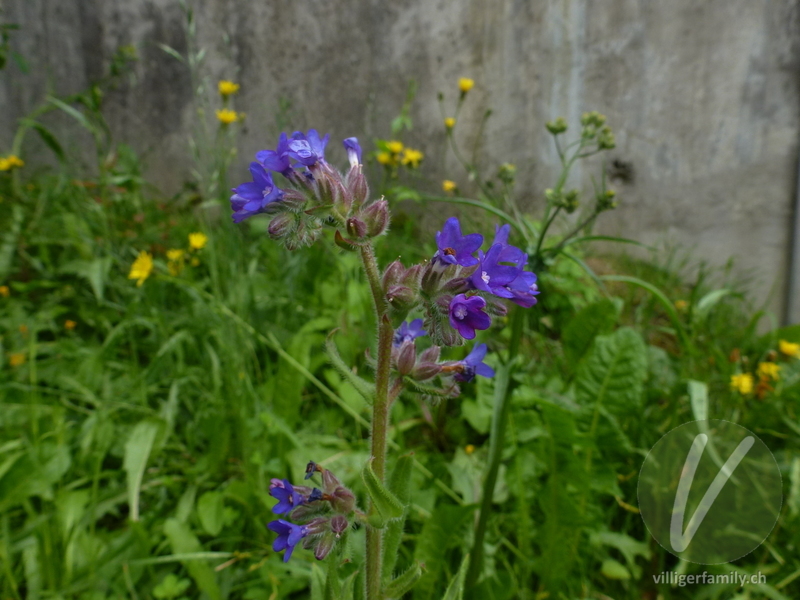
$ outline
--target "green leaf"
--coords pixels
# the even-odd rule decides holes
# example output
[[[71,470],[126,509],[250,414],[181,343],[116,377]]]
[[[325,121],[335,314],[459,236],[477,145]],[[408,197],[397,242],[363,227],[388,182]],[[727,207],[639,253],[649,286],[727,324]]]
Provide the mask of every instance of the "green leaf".
[[[175,574],[169,573],[153,590],[153,594],[156,598],[168,600],[179,597],[180,595],[184,593],[191,583],[189,579],[180,579]]]
[[[631,578],[631,574],[625,566],[613,559],[608,558],[603,561],[601,568],[601,573],[607,578],[615,580],[627,580]]]
[[[369,496],[383,519],[387,520],[398,519],[402,517],[404,513],[404,506],[396,496],[386,488],[386,487],[377,477],[372,468],[372,461],[375,460],[371,458],[366,463],[362,471],[362,477],[366,486]]]
[[[60,161],[65,161],[65,152],[55,136],[42,124],[32,119],[24,118],[20,120],[20,124],[35,130],[39,135],[43,142],[50,148]]]
[[[20,205],[15,203],[12,207],[12,213],[10,221],[3,226],[5,230],[0,247],[0,281],[5,281],[10,273],[13,260],[16,251],[17,243],[22,227],[24,216],[23,208]]]
[[[422,575],[422,568],[419,562],[417,562],[410,567],[401,575],[390,582],[386,587],[384,593],[389,598],[398,599],[412,589]]]
[[[202,552],[202,546],[188,525],[181,523],[175,519],[171,518],[164,523],[164,532],[168,539],[173,550],[177,554],[193,554]],[[221,593],[213,571],[207,563],[199,560],[181,561],[199,588],[213,600],[221,600]]]
[[[224,520],[224,508],[223,495],[215,491],[211,491],[203,494],[199,499],[197,505],[197,511],[200,522],[204,530],[212,536],[217,536],[223,528]]]
[[[357,375],[345,364],[340,355],[334,341],[333,337],[337,330],[333,330],[328,336],[326,340],[326,348],[332,364],[336,369],[361,395],[366,400],[368,404],[372,405],[374,401],[375,388],[374,384],[368,382]]]
[[[385,580],[391,578],[395,567],[403,535],[406,520],[405,516],[388,523],[384,534],[383,565],[383,572]],[[412,454],[402,455],[398,460],[389,481],[389,489],[405,507],[409,504],[411,496],[411,474],[414,462]]]
[[[465,578],[469,561],[469,554],[466,554],[457,575],[450,583],[442,600],[462,600],[463,596]]]
[[[143,477],[148,459],[156,439],[159,429],[159,423],[149,420],[145,420],[138,423],[132,430],[125,447],[123,467],[127,474],[128,495],[130,510],[130,517],[132,521],[139,521],[139,496]]]
[[[687,384],[690,400],[693,415],[696,420],[708,420],[708,388],[706,384],[702,382],[694,380],[689,380]]]
[[[639,410],[641,403],[643,384],[647,374],[646,347],[639,333],[630,328],[624,327],[610,335],[598,336],[591,354],[582,362],[577,373],[575,387],[576,399],[582,406],[589,406],[597,403],[606,406],[612,414],[619,416],[630,415],[631,411]]]
[[[84,278],[89,282],[95,295],[98,300],[103,300],[105,286],[113,261],[111,257],[104,257],[91,260],[74,260],[62,266],[59,270],[64,273],[72,273]]]
[[[407,386],[412,388],[418,393],[430,396],[447,398],[452,397],[452,388],[439,388],[421,383],[409,377],[405,377],[403,379]]]
[[[174,58],[183,63],[185,62],[184,57],[177,51],[171,47],[165,44],[161,43],[157,43],[157,46],[163,51]]]
[[[622,306],[620,299],[604,299],[589,305],[578,312],[565,327],[562,338],[565,356],[569,367],[573,369],[589,350],[598,335],[606,334],[612,331],[618,320]]]
[[[693,312],[693,316],[697,319],[701,320],[706,318],[715,305],[719,303],[723,298],[733,293],[732,290],[726,289],[722,289],[714,290],[704,295],[698,302]]]

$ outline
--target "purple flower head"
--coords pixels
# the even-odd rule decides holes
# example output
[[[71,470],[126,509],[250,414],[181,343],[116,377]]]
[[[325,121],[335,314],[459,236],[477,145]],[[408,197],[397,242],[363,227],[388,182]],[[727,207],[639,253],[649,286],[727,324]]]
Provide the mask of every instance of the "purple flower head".
[[[343,144],[347,152],[348,158],[351,168],[359,165],[362,161],[362,151],[360,146],[356,137],[351,137],[344,140]]]
[[[286,133],[281,133],[276,150],[263,150],[256,153],[256,160],[260,162],[266,169],[277,172],[288,177],[292,170],[290,163],[288,154],[289,150],[289,142]]]
[[[287,154],[290,158],[307,167],[313,166],[319,162],[324,163],[324,153],[325,147],[329,139],[329,134],[321,139],[317,131],[311,128],[307,135],[297,131],[292,134],[292,137],[288,144],[288,149]]]
[[[234,194],[230,199],[233,215],[233,221],[237,223],[256,214],[266,212],[270,204],[282,200],[284,192],[276,187],[269,172],[258,162],[252,162],[249,167],[254,181],[244,183],[233,189]]]
[[[452,299],[449,306],[449,320],[452,327],[465,339],[474,339],[475,335],[475,330],[485,330],[490,326],[491,320],[489,316],[483,310],[486,305],[486,301],[479,296],[474,296],[467,298],[465,294],[459,294]]]
[[[530,308],[538,302],[536,297],[539,293],[537,282],[537,276],[531,272],[524,271],[512,282],[505,287],[512,295],[510,298],[511,301],[525,308]]]
[[[471,382],[477,374],[486,377],[493,377],[495,373],[493,369],[482,361],[487,354],[487,345],[482,344],[476,344],[466,358],[457,364],[462,367],[462,372],[454,374],[454,379],[460,382]]]
[[[308,529],[303,526],[293,524],[284,520],[276,520],[268,523],[268,528],[279,535],[273,543],[273,549],[276,553],[286,549],[283,561],[288,562],[295,547],[308,533]]]
[[[446,221],[442,231],[436,233],[436,240],[438,249],[434,256],[434,262],[449,264],[453,265],[457,264],[466,267],[475,265],[479,261],[472,255],[483,244],[483,235],[476,233],[462,236],[459,220],[455,217],[451,217]]]
[[[527,261],[527,256],[519,249],[513,246],[501,243],[495,243],[486,254],[479,252],[480,265],[470,277],[470,284],[476,289],[504,298],[511,298],[515,295],[505,287],[517,279],[522,272],[523,267]]]
[[[296,507],[304,503],[304,498],[299,492],[295,490],[293,485],[287,480],[272,479],[269,488],[269,494],[279,501],[272,509],[273,513],[280,515],[288,513]]]
[[[417,338],[428,334],[422,329],[423,325],[423,319],[416,319],[410,322],[412,323],[403,322],[394,333],[393,346],[399,347],[406,341],[412,341]]]

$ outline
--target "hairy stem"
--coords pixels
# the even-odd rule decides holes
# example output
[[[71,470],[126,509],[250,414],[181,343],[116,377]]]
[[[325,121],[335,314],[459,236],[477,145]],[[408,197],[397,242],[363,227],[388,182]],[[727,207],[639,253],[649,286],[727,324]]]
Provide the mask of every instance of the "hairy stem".
[[[383,290],[374,251],[371,245],[361,246],[361,258],[373,297],[378,326],[377,364],[375,382],[375,393],[371,431],[371,452],[373,459],[372,466],[376,475],[383,483],[385,479],[387,438],[390,405],[389,398],[389,385],[390,363],[393,331],[388,313],[388,305]],[[367,600],[382,600],[381,582],[382,554],[382,535],[380,530],[368,526],[366,533],[366,576]]]

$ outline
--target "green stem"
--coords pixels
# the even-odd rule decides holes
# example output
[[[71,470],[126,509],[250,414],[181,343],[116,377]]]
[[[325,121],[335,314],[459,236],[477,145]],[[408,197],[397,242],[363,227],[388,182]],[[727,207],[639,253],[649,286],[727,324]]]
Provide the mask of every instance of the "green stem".
[[[363,245],[361,249],[361,258],[373,297],[378,325],[377,364],[375,382],[375,393],[371,431],[371,452],[373,460],[372,465],[374,472],[381,482],[385,481],[387,437],[389,417],[389,386],[390,364],[393,331],[388,313],[388,304],[385,298],[374,251],[371,245]],[[366,538],[366,572],[367,600],[382,600],[382,535],[379,529],[367,525]]]

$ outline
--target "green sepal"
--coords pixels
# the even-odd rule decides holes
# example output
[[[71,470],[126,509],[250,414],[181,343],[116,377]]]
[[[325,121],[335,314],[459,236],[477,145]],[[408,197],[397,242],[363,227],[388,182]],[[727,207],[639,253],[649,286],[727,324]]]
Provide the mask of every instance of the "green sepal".
[[[328,336],[326,340],[326,347],[331,363],[345,380],[349,382],[361,395],[370,406],[374,401],[375,387],[373,383],[368,382],[357,375],[348,367],[341,357],[333,339],[334,335],[338,329],[334,329]]]
[[[398,553],[402,540],[406,518],[401,518],[388,523],[383,540],[384,545],[383,556],[383,569],[384,581],[390,580],[396,564]],[[403,505],[407,506],[410,501],[411,492],[410,486],[411,473],[414,461],[412,453],[400,457],[397,462],[390,477],[389,488]]]
[[[334,237],[335,244],[339,247],[347,251],[355,252],[360,249],[360,244],[352,240],[343,237],[339,230],[336,230]]]
[[[418,393],[438,397],[445,397],[447,398],[452,397],[452,388],[438,388],[433,386],[422,384],[407,376],[403,379],[405,383]]]
[[[362,476],[369,495],[374,505],[381,517],[385,520],[400,519],[404,513],[404,506],[397,498],[377,477],[372,468],[372,459],[369,459],[362,470]]]
[[[422,575],[422,566],[418,561],[408,569],[401,575],[393,580],[385,587],[384,595],[390,598],[400,598],[409,591],[416,583]]]

